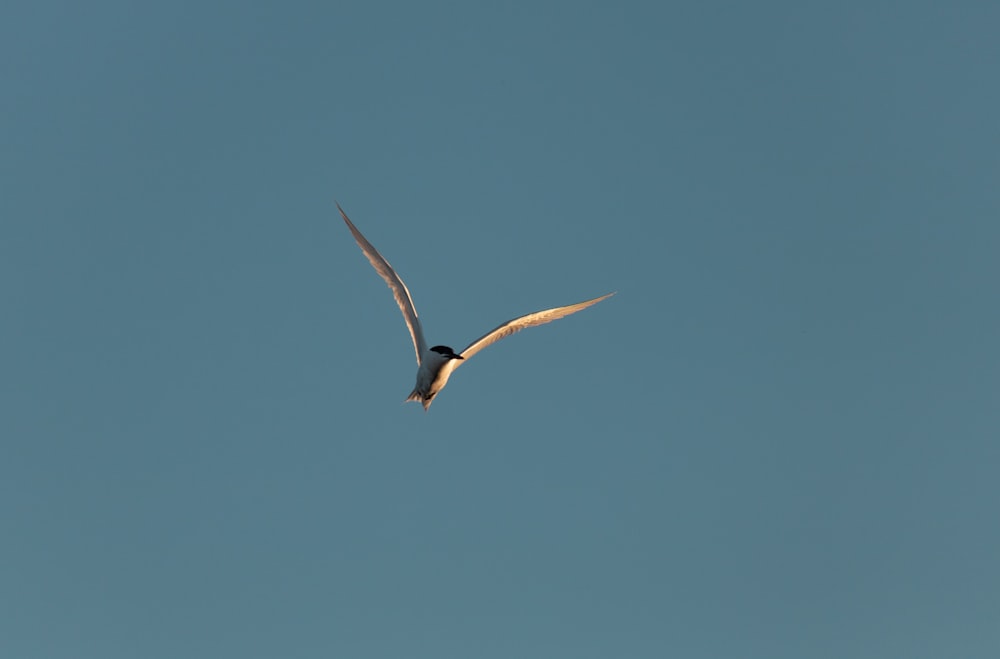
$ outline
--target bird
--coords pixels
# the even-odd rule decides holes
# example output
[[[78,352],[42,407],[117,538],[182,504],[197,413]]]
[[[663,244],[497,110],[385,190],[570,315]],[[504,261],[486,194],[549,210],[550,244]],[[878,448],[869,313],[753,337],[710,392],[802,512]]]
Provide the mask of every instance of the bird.
[[[581,311],[612,296],[614,292],[575,304],[547,309],[526,314],[505,322],[473,341],[459,353],[444,345],[427,346],[420,321],[411,294],[403,281],[387,261],[353,224],[338,202],[335,203],[344,221],[365,256],[390,289],[402,313],[413,343],[418,367],[415,386],[404,402],[420,402],[426,413],[435,398],[445,386],[455,369],[483,349],[523,329],[547,323]]]

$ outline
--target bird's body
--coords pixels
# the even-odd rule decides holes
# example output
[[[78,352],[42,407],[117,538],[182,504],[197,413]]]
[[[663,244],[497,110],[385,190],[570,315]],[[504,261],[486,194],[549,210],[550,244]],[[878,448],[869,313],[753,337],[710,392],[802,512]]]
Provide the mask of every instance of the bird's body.
[[[582,310],[610,297],[612,293],[576,304],[544,310],[524,315],[502,324],[473,342],[458,354],[449,347],[438,345],[428,348],[423,335],[422,327],[410,294],[404,283],[388,263],[354,225],[338,204],[338,210],[365,256],[390,288],[407,324],[413,342],[418,365],[415,387],[406,400],[420,402],[427,412],[436,395],[445,387],[453,371],[467,359],[486,347],[522,329],[550,322]]]
[[[435,348],[447,350],[449,352],[439,352],[432,349],[425,352],[418,368],[415,387],[405,402],[415,401],[421,403],[426,411],[433,400],[434,396],[444,388],[453,371],[457,368],[463,358],[453,353],[450,348],[442,346],[435,346]]]

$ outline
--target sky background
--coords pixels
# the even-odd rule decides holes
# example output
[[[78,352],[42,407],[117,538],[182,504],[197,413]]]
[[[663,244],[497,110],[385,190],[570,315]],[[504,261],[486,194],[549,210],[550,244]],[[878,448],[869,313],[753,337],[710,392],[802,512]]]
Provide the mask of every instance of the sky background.
[[[0,12],[0,655],[18,659],[419,657],[452,658],[992,658],[1000,656],[1000,306],[1000,39],[1000,4],[985,2],[435,2],[13,2]],[[403,404],[417,368],[400,312],[335,212],[335,198],[409,284],[430,342],[460,347],[509,317],[618,290],[616,297],[569,318],[519,334],[481,353],[457,372],[429,412]]]

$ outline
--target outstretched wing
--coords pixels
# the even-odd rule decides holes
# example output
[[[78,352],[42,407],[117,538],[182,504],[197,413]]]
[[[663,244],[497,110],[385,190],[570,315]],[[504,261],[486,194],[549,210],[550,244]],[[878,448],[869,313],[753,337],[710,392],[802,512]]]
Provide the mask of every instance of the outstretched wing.
[[[611,293],[606,295],[576,304],[544,310],[528,314],[511,320],[499,326],[473,342],[460,353],[463,358],[467,359],[494,343],[523,329],[547,323],[578,312],[599,302],[615,294]],[[465,361],[457,361],[456,368],[460,365]]]
[[[390,289],[403,315],[413,341],[418,366],[427,347],[423,335],[421,325],[410,294],[406,286],[390,265],[353,224],[337,202],[337,207],[344,220],[362,251],[379,275],[383,278]]]

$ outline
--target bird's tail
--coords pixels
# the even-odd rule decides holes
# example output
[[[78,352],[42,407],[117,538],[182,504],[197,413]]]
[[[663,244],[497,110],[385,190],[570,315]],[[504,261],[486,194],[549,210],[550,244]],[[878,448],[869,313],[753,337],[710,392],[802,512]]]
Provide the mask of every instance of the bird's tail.
[[[417,402],[421,403],[426,413],[430,406],[433,397],[429,397],[425,398],[423,394],[416,388],[409,394],[409,395],[404,402]]]

